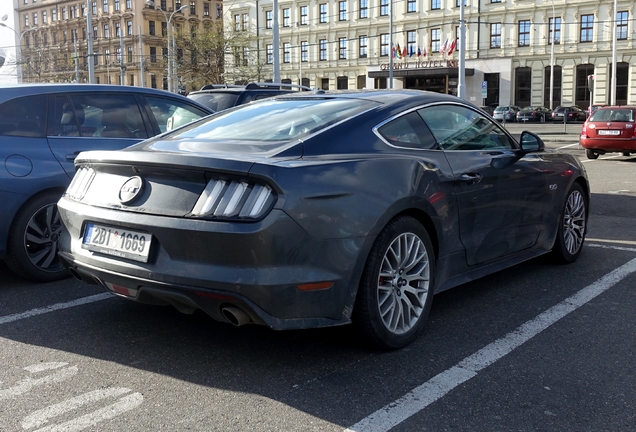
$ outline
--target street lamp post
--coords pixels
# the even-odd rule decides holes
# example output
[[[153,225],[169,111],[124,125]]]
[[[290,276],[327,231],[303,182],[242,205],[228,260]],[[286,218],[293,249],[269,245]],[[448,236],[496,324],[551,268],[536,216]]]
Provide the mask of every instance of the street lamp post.
[[[555,28],[556,24],[555,15],[554,0],[552,0],[552,5],[553,13],[552,22],[550,27],[551,45],[550,71],[550,84],[549,107],[551,110],[554,109],[553,104],[553,98],[554,76],[554,50]]]
[[[30,31],[34,31],[40,29],[37,27],[33,27],[25,30],[19,33],[13,28],[1,22],[0,21],[0,26],[8,29],[14,32],[18,39],[16,47],[16,63],[18,82],[22,83],[23,79],[22,70],[22,65],[18,65],[19,58],[21,61],[21,41],[24,34]],[[7,15],[2,16],[2,21],[7,20]]]
[[[167,71],[168,91],[172,92],[176,90],[173,85],[173,81],[172,77],[173,73],[173,65],[176,47],[176,39],[173,35],[173,41],[171,45],[171,23],[172,19],[176,13],[180,12],[188,7],[187,5],[183,5],[183,6],[176,10],[168,17],[165,11],[160,8],[161,7],[156,6],[153,0],[146,0],[146,4],[154,7],[163,14],[166,20],[167,24],[166,28],[167,34],[167,62],[168,64]]]

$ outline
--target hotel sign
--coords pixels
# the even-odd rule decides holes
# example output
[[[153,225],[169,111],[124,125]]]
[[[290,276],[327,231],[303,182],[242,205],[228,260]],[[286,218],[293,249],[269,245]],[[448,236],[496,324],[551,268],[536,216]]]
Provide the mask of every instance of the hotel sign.
[[[430,61],[419,61],[411,62],[393,63],[393,70],[414,69],[439,68],[458,68],[458,60],[432,60]],[[384,71],[389,71],[389,64],[381,64],[380,69]]]

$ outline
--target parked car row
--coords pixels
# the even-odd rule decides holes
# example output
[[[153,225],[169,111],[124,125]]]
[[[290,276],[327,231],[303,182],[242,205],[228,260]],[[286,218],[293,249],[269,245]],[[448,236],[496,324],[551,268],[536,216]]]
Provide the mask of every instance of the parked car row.
[[[494,109],[490,106],[481,106],[483,110],[491,114],[494,119],[501,122],[537,122],[554,121],[563,122],[564,120],[568,122],[585,121],[588,115],[587,113],[577,106],[573,105],[567,106],[559,106],[552,110],[543,106],[529,106],[522,108],[512,105],[498,106]]]

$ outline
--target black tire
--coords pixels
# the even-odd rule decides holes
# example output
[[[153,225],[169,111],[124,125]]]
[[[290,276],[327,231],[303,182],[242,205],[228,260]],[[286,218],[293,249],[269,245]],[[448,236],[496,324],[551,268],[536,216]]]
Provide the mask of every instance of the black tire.
[[[599,157],[599,153],[596,152],[592,149],[586,149],[586,155],[588,159],[596,159]]]
[[[63,279],[70,275],[63,265],[57,253],[57,245],[60,234],[64,228],[61,222],[57,207],[57,203],[60,198],[60,192],[50,191],[35,196],[22,207],[14,219],[8,238],[7,253],[4,261],[15,273],[25,278],[40,282],[48,282]]]
[[[578,183],[574,183],[565,197],[565,199],[559,219],[559,225],[552,253],[555,260],[561,263],[571,263],[577,260],[582,250],[587,229],[588,205],[587,197],[582,188]]]
[[[391,221],[378,236],[371,250],[364,269],[357,296],[353,314],[353,323],[366,341],[377,347],[384,349],[395,349],[403,347],[414,341],[422,330],[431,307],[435,281],[435,255],[430,238],[426,230],[416,219],[406,216],[400,216]]]

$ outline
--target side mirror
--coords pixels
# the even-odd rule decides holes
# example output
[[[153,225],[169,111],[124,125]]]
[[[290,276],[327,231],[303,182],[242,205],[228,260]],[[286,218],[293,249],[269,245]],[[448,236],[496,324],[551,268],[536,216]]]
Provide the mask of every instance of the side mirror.
[[[520,141],[521,149],[523,153],[540,152],[545,150],[545,145],[539,136],[533,133],[528,131],[523,131],[520,137]]]

